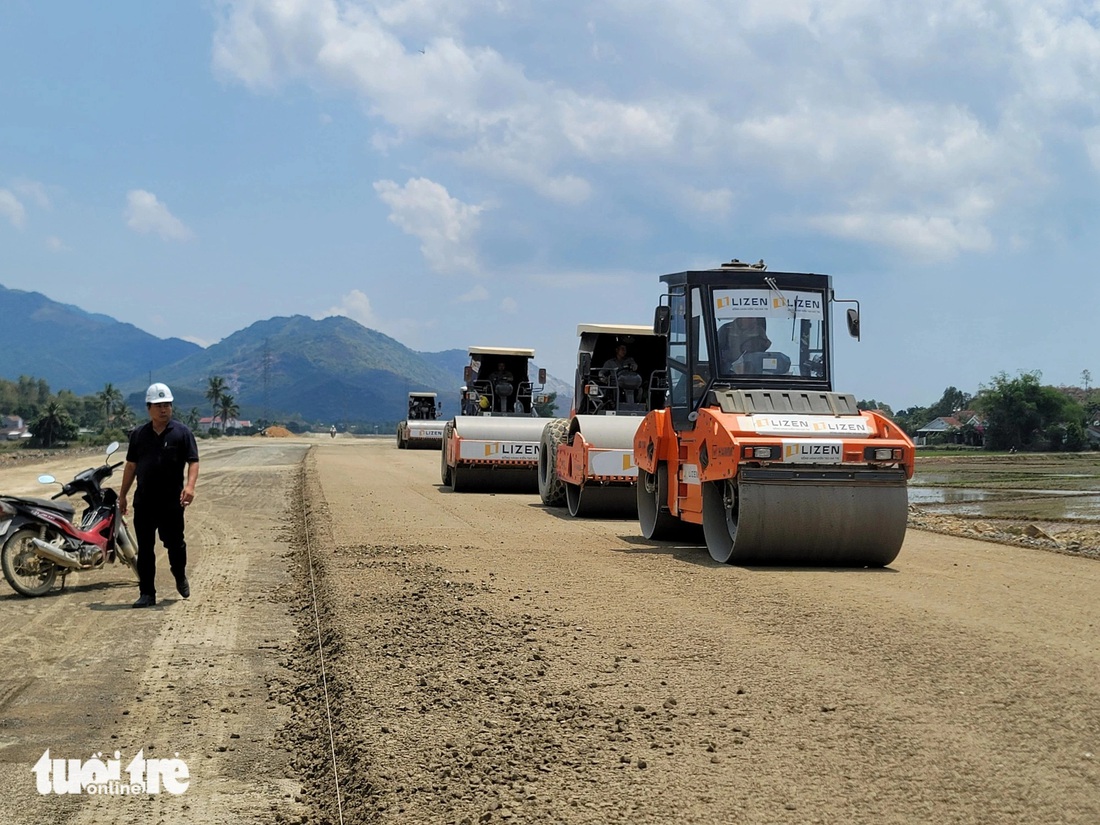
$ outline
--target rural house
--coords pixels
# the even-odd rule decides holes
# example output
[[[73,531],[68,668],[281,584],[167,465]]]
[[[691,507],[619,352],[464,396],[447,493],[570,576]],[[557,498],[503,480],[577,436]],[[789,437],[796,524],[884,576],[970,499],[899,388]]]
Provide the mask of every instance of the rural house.
[[[199,423],[198,430],[203,433],[208,433],[213,429],[219,431],[223,430],[220,416],[207,416],[199,419]],[[252,427],[252,422],[248,420],[231,417],[228,421],[228,429],[243,429]]]
[[[937,443],[965,444],[971,446],[982,446],[984,441],[984,421],[975,411],[958,411],[952,415],[938,417],[916,430],[915,443],[919,446]]]

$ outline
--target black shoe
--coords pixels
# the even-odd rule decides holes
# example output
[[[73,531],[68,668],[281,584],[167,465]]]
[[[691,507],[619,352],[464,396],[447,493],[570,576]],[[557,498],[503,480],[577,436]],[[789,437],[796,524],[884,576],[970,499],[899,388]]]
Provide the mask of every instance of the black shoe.
[[[185,599],[189,598],[190,592],[189,582],[185,574],[176,578],[176,588],[179,594]]]
[[[136,602],[131,606],[134,608],[141,608],[154,606],[156,603],[156,598],[154,595],[146,594],[142,594]]]

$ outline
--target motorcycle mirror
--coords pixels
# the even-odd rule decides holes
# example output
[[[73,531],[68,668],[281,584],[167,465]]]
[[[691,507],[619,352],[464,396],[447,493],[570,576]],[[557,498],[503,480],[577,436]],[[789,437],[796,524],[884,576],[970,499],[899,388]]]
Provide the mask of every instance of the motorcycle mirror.
[[[56,482],[56,478],[51,475],[47,474],[43,474],[38,477],[38,482],[44,484],[51,484]]]
[[[106,449],[106,455],[109,457],[115,452],[119,449],[119,443],[117,440],[111,442]]]

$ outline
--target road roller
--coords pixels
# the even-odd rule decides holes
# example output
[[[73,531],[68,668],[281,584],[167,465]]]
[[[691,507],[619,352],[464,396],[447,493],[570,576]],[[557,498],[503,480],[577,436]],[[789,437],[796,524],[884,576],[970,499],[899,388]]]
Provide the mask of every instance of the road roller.
[[[408,392],[408,417],[397,424],[397,445],[398,449],[431,448],[437,449],[441,447],[443,436],[443,422],[438,419],[442,404],[437,401],[437,394],[433,392]]]
[[[537,491],[537,478],[539,445],[545,419],[538,417],[536,404],[545,399],[546,371],[540,368],[534,379],[530,376],[533,349],[474,346],[467,348],[470,360],[464,371],[464,384],[460,393],[460,412],[442,428],[441,481],[455,492],[485,491],[532,492]]]
[[[540,441],[538,479],[540,498],[549,507],[567,507],[571,517],[606,516],[624,518],[635,518],[637,469],[633,457],[633,438],[640,420],[650,410],[665,406],[665,343],[650,325],[582,324],[577,327],[579,342],[572,408],[568,418],[553,419],[544,425]]]
[[[633,450],[639,474],[636,493],[640,532],[648,539],[672,539],[685,524],[701,526],[707,549],[714,561],[748,565],[879,567],[891,564],[899,552],[907,529],[907,484],[914,471],[915,447],[903,431],[881,413],[859,410],[854,395],[833,391],[832,310],[835,303],[851,304],[845,314],[848,333],[859,340],[859,302],[836,299],[830,275],[769,271],[763,262],[747,264],[734,260],[715,269],[681,272],[660,276],[667,289],[654,316],[654,333],[666,335],[667,406],[647,413],[634,435]]]

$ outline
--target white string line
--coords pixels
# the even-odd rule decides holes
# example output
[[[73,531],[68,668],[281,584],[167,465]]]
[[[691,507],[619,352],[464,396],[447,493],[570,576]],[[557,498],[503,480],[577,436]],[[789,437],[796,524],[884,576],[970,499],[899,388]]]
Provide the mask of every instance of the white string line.
[[[344,823],[342,804],[335,748],[332,718],[324,657],[316,587],[314,578],[309,525],[309,514],[305,499],[305,487],[303,478],[302,497],[303,524],[305,536],[305,545],[310,578],[311,590],[317,635],[318,647],[318,655],[320,662],[322,685],[330,746],[336,796],[338,819],[340,825]]]

